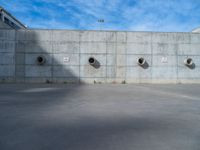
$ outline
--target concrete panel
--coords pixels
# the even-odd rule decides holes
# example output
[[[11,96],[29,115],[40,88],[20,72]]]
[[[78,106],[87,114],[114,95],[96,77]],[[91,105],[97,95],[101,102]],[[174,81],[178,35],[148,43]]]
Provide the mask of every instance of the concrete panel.
[[[54,78],[59,77],[72,77],[76,78],[74,77],[78,78],[79,76],[79,66],[54,66],[53,69],[53,76]]]
[[[60,77],[58,78],[53,78],[53,81],[52,79],[53,83],[57,83],[70,84],[75,84],[79,83],[79,79],[77,78],[69,78],[71,77],[65,78]]]
[[[115,66],[116,64],[116,55],[112,54],[107,54],[106,59],[107,57],[107,60],[106,65],[109,66]]]
[[[79,54],[55,54],[53,55],[54,63],[52,64],[57,65],[64,65],[62,66],[69,65],[79,65],[79,60],[80,62],[79,58]]]
[[[116,32],[106,32],[106,42],[116,42],[117,38]]]
[[[14,54],[15,50],[15,42],[13,41],[9,41],[5,40],[7,41],[0,41],[0,52],[13,52]]]
[[[191,35],[188,33],[170,33],[170,35],[175,34],[176,34],[176,41],[174,41],[178,44],[179,43],[187,43],[185,44],[191,43]]]
[[[109,78],[115,78],[116,76],[116,67],[114,66],[107,66],[106,69],[106,77]]]
[[[106,67],[104,66],[102,66],[99,68],[98,69],[92,66],[88,65],[89,66],[80,66],[80,77],[86,78],[90,77],[88,78],[105,78],[106,76]]]
[[[1,20],[0,21],[0,29],[12,29],[12,28]]]
[[[127,43],[133,42],[134,43],[151,43],[151,33],[149,32],[127,32]]]
[[[200,79],[178,79],[177,82],[179,84],[200,84]]]
[[[196,67],[200,67],[200,54],[199,56],[193,55],[188,55],[190,56],[184,55],[186,56],[178,56],[178,66],[180,67],[188,67],[186,66],[185,66],[184,61],[184,60],[188,58],[192,58],[193,61],[195,65],[195,66],[194,70]]]
[[[126,72],[126,79],[130,78],[137,79],[142,78],[147,79],[151,79],[151,67],[150,67],[147,69],[145,69],[139,66],[135,66],[137,67],[127,67]]]
[[[23,65],[17,65],[15,69],[17,70],[15,72],[16,78],[23,78],[24,80],[25,74],[25,66]]]
[[[165,67],[159,66],[161,67],[152,67],[152,79],[160,79],[164,80],[173,79],[177,79],[177,67]]]
[[[0,77],[0,83],[12,83],[16,82],[14,77]]]
[[[44,66],[47,65],[51,65],[52,63],[53,55],[51,54],[43,54],[37,53],[39,54],[25,54],[25,64],[28,65],[36,65],[37,67],[37,57],[39,56],[43,56],[45,59],[45,63],[43,64]]]
[[[15,57],[14,53],[0,53],[0,64],[5,65],[14,65],[15,61]]]
[[[117,42],[124,43],[128,42],[127,41],[127,32],[118,32],[116,33],[117,37]]]
[[[75,42],[64,42],[60,41],[62,42],[57,42],[53,43],[52,48],[53,46],[53,53],[79,53],[79,43]]]
[[[25,41],[16,41],[15,49],[16,53],[25,53],[26,49],[26,46],[27,42]]]
[[[27,38],[26,30],[22,30],[24,29],[20,30],[17,30],[16,33],[16,42],[19,41],[25,41]]]
[[[152,81],[148,83],[159,84],[177,84],[178,82],[176,78],[168,78],[170,79],[164,78],[166,79],[162,78],[164,79],[160,78],[161,79],[157,78],[155,78],[151,80]]]
[[[106,64],[106,54],[81,54],[80,57],[80,65],[89,65],[88,59],[90,58],[88,57],[94,57],[98,62],[100,66],[105,66]]]
[[[22,40],[35,41],[44,41],[49,42],[47,41],[52,41],[52,31],[50,30],[26,30],[26,32],[25,32],[26,34],[21,34],[18,40]]]
[[[200,55],[199,51],[200,49],[200,44],[181,44],[180,47],[180,49],[178,53],[180,55]]]
[[[106,83],[117,84],[126,84],[127,82],[128,81],[124,79],[126,78],[107,78]],[[133,83],[133,82],[132,81],[132,83]]]
[[[191,39],[191,38],[190,34],[186,33],[152,33],[152,43],[167,43],[182,44],[180,43],[184,44],[183,43],[187,44],[190,43]]]
[[[126,64],[126,66],[138,66],[138,59],[142,57],[143,58],[145,59],[148,66],[146,67],[151,66],[152,66],[152,61],[151,63],[152,59],[151,55],[146,55],[140,54],[142,55],[127,55]]]
[[[168,55],[153,55],[152,62],[152,66],[155,67],[159,66],[160,67],[176,67],[177,65],[177,57],[175,54],[174,56],[172,55],[166,56]]]
[[[176,43],[176,34],[174,33],[152,33],[152,43]]]
[[[176,55],[178,50],[179,50],[179,46],[178,44],[164,43],[156,43],[152,44],[152,51],[154,55]]]
[[[200,42],[200,33],[194,33],[196,34],[192,33],[194,34],[190,33],[191,38],[191,42],[189,43],[194,44],[199,44]],[[188,32],[188,34],[189,34],[189,33]]]
[[[25,78],[25,83],[52,83],[52,78],[46,77],[29,77]]]
[[[198,44],[192,44],[190,48],[190,53],[189,51],[188,55],[200,55],[199,51],[200,53],[200,43]]]
[[[36,66],[26,65],[25,68],[25,77],[42,77],[40,78],[47,77],[51,77],[52,75],[51,76],[52,72],[52,67],[50,66]]]
[[[79,42],[80,40],[79,35],[80,37],[80,35],[79,31],[73,31],[59,30],[52,30],[52,34],[53,38],[52,36],[53,41],[60,41],[65,42],[63,41],[74,42]]]
[[[117,84],[118,83],[116,78],[107,78],[106,81],[106,83],[111,84]],[[119,83],[121,83],[120,81]]]
[[[117,66],[126,66],[126,59],[127,55],[116,55]]]
[[[116,43],[106,43],[106,50],[108,54],[115,54],[116,53],[117,45]]]
[[[80,43],[80,53],[106,53],[106,43],[91,42],[83,42],[85,43]]]
[[[103,31],[81,31],[80,34],[80,41],[83,42],[106,42],[107,40],[107,32]]]
[[[16,55],[15,60],[15,64],[18,65],[24,65],[25,63],[25,54],[23,53],[16,53],[15,57]]]
[[[14,77],[15,75],[15,66],[11,65],[0,65],[0,77]]]
[[[38,42],[30,41],[26,43],[25,46],[25,52],[28,53],[52,53],[52,46],[51,42],[45,42],[47,41],[41,42],[40,42],[36,41]]]
[[[136,84],[134,83],[138,84],[142,84],[146,83],[147,84],[152,83],[152,79],[151,78],[147,79],[149,78],[137,78],[139,79],[135,78],[127,78],[126,81],[127,84],[132,84],[132,83]]]
[[[126,67],[124,66],[117,66],[116,69],[116,78],[118,78],[125,79],[126,77]]]
[[[93,77],[95,78],[80,78],[80,83],[93,84],[99,84],[106,83],[106,81],[107,83],[106,78],[97,78]]]
[[[15,78],[15,83],[19,83],[24,84],[25,83],[25,79],[23,78],[17,77],[19,78]]]
[[[191,44],[179,44],[179,50],[177,52],[178,55],[183,55],[190,54]]]
[[[15,30],[9,30],[1,29],[0,32],[0,40],[4,40],[13,41],[15,40]]]
[[[196,79],[200,79],[200,67],[196,67],[195,69],[191,69],[187,67],[179,67],[178,70],[178,79],[190,79],[195,80]]]
[[[119,42],[116,44],[117,48],[116,53],[119,54],[126,54],[127,48],[127,44],[125,43],[119,43]]]
[[[149,43],[127,43],[127,54],[151,54],[151,44]]]

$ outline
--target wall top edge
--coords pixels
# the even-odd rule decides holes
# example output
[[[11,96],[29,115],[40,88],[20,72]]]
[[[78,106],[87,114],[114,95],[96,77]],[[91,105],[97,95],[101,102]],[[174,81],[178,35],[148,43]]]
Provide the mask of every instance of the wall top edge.
[[[159,34],[164,33],[162,34],[168,33],[172,33],[173,35],[173,33],[177,34],[175,33],[180,34],[192,34],[196,35],[195,34],[199,35],[200,33],[192,32],[172,32],[156,31],[131,31],[123,30],[125,31],[121,30],[83,30],[67,29],[21,29],[17,30],[11,29],[0,29],[0,31],[2,30],[6,30],[10,31],[8,30],[21,31],[68,31],[83,32],[112,32],[110,33],[114,32],[118,32],[121,33],[119,32],[132,33],[159,33],[157,34],[161,33]]]

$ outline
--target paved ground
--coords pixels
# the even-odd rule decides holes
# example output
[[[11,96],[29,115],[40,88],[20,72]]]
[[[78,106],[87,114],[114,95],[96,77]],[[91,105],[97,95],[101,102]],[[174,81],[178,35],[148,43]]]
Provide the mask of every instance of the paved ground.
[[[79,85],[14,85],[10,84],[4,85],[0,84],[0,150],[200,150],[200,85]]]

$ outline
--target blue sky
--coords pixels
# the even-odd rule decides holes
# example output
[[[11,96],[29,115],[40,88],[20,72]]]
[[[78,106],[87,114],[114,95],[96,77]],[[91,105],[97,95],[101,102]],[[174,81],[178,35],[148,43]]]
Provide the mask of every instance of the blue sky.
[[[24,24],[31,28],[56,29],[78,29],[97,30],[101,29],[110,30],[120,30],[143,31],[176,31],[181,32],[190,31],[196,27],[200,26],[200,0],[0,0],[0,5],[2,6],[12,14]],[[100,23],[96,20],[103,19],[106,21],[104,23]]]

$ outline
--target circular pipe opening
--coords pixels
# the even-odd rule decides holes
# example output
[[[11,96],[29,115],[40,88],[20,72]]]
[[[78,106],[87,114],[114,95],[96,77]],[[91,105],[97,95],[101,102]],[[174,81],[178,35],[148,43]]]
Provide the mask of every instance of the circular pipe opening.
[[[188,58],[184,60],[185,65],[190,66],[194,65],[193,64],[193,62],[192,58]]]
[[[94,57],[90,57],[88,60],[88,61],[90,65],[94,65],[95,63],[95,58]]]
[[[43,65],[45,62],[45,58],[43,56],[39,56],[38,55],[37,60],[38,65]]]
[[[145,64],[146,60],[145,59],[141,57],[141,58],[138,59],[138,63],[141,67],[142,66]]]

